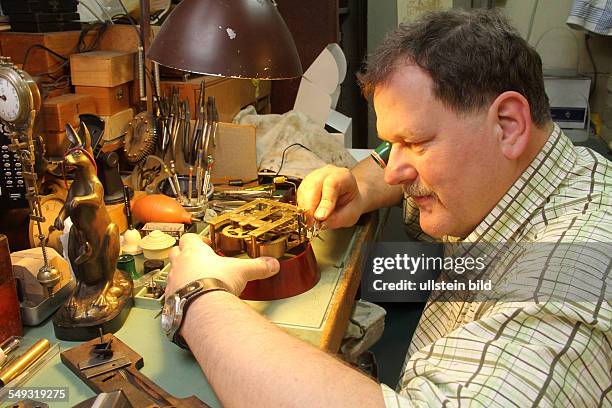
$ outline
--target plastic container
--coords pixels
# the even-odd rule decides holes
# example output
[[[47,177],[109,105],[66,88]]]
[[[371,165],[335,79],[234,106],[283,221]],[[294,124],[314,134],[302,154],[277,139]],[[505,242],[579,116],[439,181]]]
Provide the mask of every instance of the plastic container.
[[[143,250],[143,254],[146,259],[158,259],[162,260],[168,258],[170,249],[175,245],[176,239],[168,234],[162,232],[158,230],[155,230],[141,240],[140,246]]]

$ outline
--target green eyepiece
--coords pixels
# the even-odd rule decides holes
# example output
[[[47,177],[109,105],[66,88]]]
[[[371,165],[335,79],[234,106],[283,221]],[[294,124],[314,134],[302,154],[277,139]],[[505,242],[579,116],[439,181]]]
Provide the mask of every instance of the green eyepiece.
[[[382,169],[386,168],[389,158],[392,146],[389,142],[385,141],[379,145],[376,149],[371,152],[371,156],[375,161]]]

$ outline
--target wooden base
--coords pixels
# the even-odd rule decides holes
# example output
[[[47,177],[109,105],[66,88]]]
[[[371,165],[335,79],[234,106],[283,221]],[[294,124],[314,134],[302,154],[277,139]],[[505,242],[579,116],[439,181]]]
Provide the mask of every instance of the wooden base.
[[[123,325],[133,304],[132,292],[133,288],[132,280],[127,278],[124,271],[116,270],[114,279],[116,283],[119,279],[130,282],[124,289],[122,294],[118,297],[116,306],[110,312],[107,316],[97,319],[91,319],[85,318],[79,321],[74,321],[65,303],[53,316],[53,325],[56,338],[69,341],[81,341],[93,339],[99,336],[100,327],[104,333],[113,333],[119,330]],[[94,294],[87,298],[79,299],[84,305],[90,305],[91,300],[100,292],[90,292]],[[78,291],[78,283],[76,291]]]
[[[99,331],[101,327],[103,333],[114,333],[120,329],[123,325],[128,316],[130,310],[133,305],[133,298],[128,298],[121,309],[117,311],[117,314],[113,317],[104,321],[89,325],[76,325],[69,320],[65,315],[63,306],[53,317],[53,326],[56,339],[70,341],[87,341],[99,337]]]

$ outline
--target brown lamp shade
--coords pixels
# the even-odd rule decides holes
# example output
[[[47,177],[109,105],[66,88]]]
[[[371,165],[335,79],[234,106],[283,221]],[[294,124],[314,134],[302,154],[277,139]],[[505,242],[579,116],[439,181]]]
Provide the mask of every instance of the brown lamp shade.
[[[228,77],[243,78],[278,79],[294,78],[302,75],[302,68],[294,41],[284,21],[271,0],[183,0],[171,13],[161,27],[146,56],[162,65],[190,72]]]

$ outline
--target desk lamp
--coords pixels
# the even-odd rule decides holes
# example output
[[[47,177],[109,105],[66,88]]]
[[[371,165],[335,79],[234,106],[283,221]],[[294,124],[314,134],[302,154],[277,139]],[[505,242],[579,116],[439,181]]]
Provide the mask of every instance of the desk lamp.
[[[273,0],[183,0],[171,13],[161,27],[148,52],[148,58],[165,66],[195,73],[236,78],[267,79],[287,79],[302,76],[302,68],[294,41]]]

